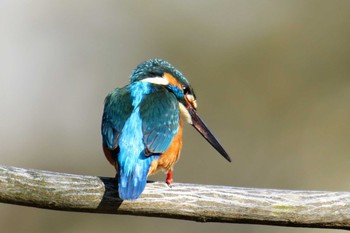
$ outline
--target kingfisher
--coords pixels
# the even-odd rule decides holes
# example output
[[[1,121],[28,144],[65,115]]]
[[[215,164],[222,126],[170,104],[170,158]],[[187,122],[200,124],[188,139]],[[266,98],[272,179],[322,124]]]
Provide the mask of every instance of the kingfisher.
[[[167,173],[166,182],[170,187],[173,180],[173,166],[178,161],[182,147],[183,121],[191,124],[226,160],[231,162],[230,157],[196,112],[197,108],[196,96],[189,82],[184,75],[167,61],[160,59],[150,59],[139,65],[134,69],[130,77],[130,83],[124,87],[115,89],[109,93],[105,99],[101,127],[103,150],[106,158],[115,168],[117,172],[118,193],[121,200],[133,200],[138,198],[145,188],[148,176],[162,170]]]

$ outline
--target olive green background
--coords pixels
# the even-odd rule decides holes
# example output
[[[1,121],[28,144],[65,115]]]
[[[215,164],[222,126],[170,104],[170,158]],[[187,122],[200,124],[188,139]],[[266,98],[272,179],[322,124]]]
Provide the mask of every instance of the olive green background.
[[[104,158],[101,148],[100,125],[104,96],[115,87],[126,85],[132,69],[144,60],[155,57],[166,59],[186,75],[196,91],[200,115],[217,136],[232,158],[232,164],[228,163],[190,126],[185,126],[183,155],[175,168],[175,182],[181,182],[265,188],[350,191],[350,183],[350,1],[297,0],[293,1],[276,0],[266,1],[86,1],[79,0],[67,1],[4,1],[0,1],[0,164],[87,175],[114,176],[113,169]],[[167,219],[63,212],[0,204],[0,224],[2,232],[155,232],[232,232],[287,233],[340,232],[333,230],[276,227],[253,225],[202,223]],[[165,180],[164,173],[150,178],[156,180]]]

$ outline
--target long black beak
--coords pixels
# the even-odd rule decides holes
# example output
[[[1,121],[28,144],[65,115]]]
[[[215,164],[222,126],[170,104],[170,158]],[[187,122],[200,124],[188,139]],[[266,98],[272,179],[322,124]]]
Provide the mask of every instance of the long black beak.
[[[186,108],[189,112],[191,116],[192,120],[192,124],[195,129],[215,148],[227,161],[231,162],[231,159],[227,153],[216,138],[211,132],[205,124],[197,114],[195,110],[191,107]]]

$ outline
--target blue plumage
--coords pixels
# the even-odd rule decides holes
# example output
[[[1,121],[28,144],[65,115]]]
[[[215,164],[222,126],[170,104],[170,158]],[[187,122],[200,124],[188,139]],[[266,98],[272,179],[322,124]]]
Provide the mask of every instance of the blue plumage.
[[[188,86],[190,86],[189,82],[188,81],[183,74],[168,62],[164,60],[160,59],[150,59],[139,65],[134,69],[130,77],[130,81],[132,82],[136,82],[148,77],[152,76],[154,77],[158,76],[159,77],[163,76],[164,73],[168,73],[174,76],[179,82]]]
[[[142,192],[146,184],[148,171],[153,160],[158,158],[160,153],[164,152],[169,146],[178,129],[179,121],[179,110],[176,97],[164,88],[147,82],[135,82],[123,88],[116,89],[108,95],[105,101],[105,108],[102,123],[102,129],[103,143],[111,150],[119,147],[119,152],[116,159],[118,166],[118,183],[119,195],[121,199],[136,199]]]
[[[178,131],[179,123],[179,117],[180,113],[177,100],[175,96],[164,88],[162,87],[157,87],[151,95],[145,96],[143,101],[140,104],[140,114],[143,123],[144,143],[147,146],[148,150],[154,153],[161,153],[165,151],[169,146],[173,138]]]
[[[132,99],[131,92],[126,88],[117,88],[110,93],[109,93],[105,99],[105,103],[101,129],[103,138],[103,144],[107,146],[110,150],[114,150],[118,145],[118,140],[125,123],[130,116],[134,108],[132,104]]]
[[[139,114],[139,106],[136,105],[136,107],[130,117],[126,122],[124,126],[119,140],[120,150],[118,157],[118,162],[119,172],[118,179],[119,195],[121,199],[136,199],[140,195],[144,188],[146,184],[147,177],[148,171],[154,157],[155,156],[147,156],[144,154],[145,146],[143,142],[142,121]]]

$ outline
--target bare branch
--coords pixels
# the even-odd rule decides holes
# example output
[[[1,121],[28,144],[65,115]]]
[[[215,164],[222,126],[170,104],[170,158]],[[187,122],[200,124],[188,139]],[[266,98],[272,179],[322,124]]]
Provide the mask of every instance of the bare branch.
[[[190,220],[204,222],[218,222],[241,223],[303,227],[350,229],[350,193],[344,192],[300,191],[246,188],[189,184],[176,183],[170,188],[164,183],[149,183],[141,197],[134,201],[122,201],[118,199],[117,188],[112,178],[76,175],[4,166],[0,166],[0,202],[49,209],[69,211],[148,216]]]

